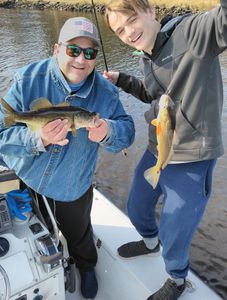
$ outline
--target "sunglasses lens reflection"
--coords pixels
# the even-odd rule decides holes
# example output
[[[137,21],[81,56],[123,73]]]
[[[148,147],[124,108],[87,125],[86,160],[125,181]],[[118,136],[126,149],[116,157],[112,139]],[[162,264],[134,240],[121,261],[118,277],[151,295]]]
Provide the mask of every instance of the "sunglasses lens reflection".
[[[90,60],[92,60],[96,58],[98,51],[97,49],[91,48],[86,48],[84,49],[76,45],[67,45],[66,48],[66,54],[70,56],[71,57],[78,57],[81,53],[83,51],[85,59]]]

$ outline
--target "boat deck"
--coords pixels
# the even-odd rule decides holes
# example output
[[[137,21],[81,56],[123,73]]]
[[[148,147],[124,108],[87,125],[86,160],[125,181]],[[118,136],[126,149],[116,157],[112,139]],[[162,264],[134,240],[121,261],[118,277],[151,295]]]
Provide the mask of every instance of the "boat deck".
[[[99,191],[95,190],[93,207],[92,212],[92,220],[95,238],[101,246],[97,248],[99,259],[96,269],[99,286],[99,291],[96,300],[123,300],[127,299],[134,300],[145,300],[153,293],[160,288],[167,278],[163,260],[161,256],[145,256],[134,259],[123,259],[117,255],[116,249],[125,242],[136,240],[140,240],[141,238],[130,222],[127,216],[123,213],[102,195]],[[188,289],[181,298],[185,300],[199,300],[203,299],[210,300],[220,300],[221,298],[195,275],[190,271],[188,278],[193,285],[193,289]],[[79,280],[77,277],[77,291],[73,294],[67,293],[66,300],[78,300],[83,299],[79,291]]]

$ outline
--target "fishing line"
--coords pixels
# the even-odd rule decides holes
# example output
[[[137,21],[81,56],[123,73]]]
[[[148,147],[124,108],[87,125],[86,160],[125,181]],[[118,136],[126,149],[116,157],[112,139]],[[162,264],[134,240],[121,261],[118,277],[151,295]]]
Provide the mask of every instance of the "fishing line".
[[[98,19],[97,17],[95,5],[93,0],[91,0],[94,13],[96,22],[96,24],[98,31],[101,45],[104,61],[105,66],[107,73],[108,71],[107,61],[106,59],[103,43],[100,29]],[[122,153],[125,156],[127,156],[127,152],[125,148],[124,150],[123,148]]]
[[[97,17],[95,6],[94,2],[95,1],[91,0],[94,13],[97,27],[99,35],[101,45],[104,61],[105,66],[107,73],[108,71],[107,61],[106,58],[104,48],[102,38],[100,29],[99,24]]]

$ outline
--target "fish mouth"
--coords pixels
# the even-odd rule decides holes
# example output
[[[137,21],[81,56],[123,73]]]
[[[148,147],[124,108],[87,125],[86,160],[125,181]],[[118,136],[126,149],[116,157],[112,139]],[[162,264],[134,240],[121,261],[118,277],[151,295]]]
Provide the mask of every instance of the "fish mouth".
[[[92,128],[99,127],[99,125],[98,120],[100,119],[100,115],[97,113],[92,113],[88,118],[86,122],[87,122],[87,126],[85,127],[90,127]]]
[[[100,114],[99,113],[95,113],[94,117],[97,119],[100,119]]]
[[[97,125],[97,121],[101,118],[100,117],[99,113],[96,113],[93,118],[92,123],[94,127],[98,127],[95,125]]]
[[[100,120],[99,114],[93,113],[92,112],[92,116],[91,114],[88,121],[87,119],[88,123],[87,127],[89,127],[94,128],[99,126],[97,126],[98,122],[99,118]]]

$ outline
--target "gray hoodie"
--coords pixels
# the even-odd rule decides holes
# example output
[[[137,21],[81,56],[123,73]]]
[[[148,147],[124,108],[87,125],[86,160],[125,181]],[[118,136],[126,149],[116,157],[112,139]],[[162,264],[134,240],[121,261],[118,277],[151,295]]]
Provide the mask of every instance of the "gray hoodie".
[[[224,154],[221,131],[221,116],[223,104],[223,86],[218,55],[224,51],[227,47],[227,0],[222,0],[220,7],[213,9],[209,12],[192,15],[188,15],[183,18],[176,17],[170,21],[162,28],[157,37],[153,51],[151,56],[146,53],[141,59],[141,65],[144,75],[144,81],[140,81],[135,77],[120,73],[119,79],[117,85],[127,92],[132,94],[143,102],[151,103],[151,107],[145,114],[145,118],[149,125],[149,149],[153,154],[157,155],[157,149],[156,128],[150,124],[151,120],[157,117],[158,111],[158,103],[161,95],[168,92],[175,104],[174,110],[172,113],[173,124],[175,125],[175,136],[173,144],[174,155],[173,161],[193,161],[210,159],[214,159]]]

